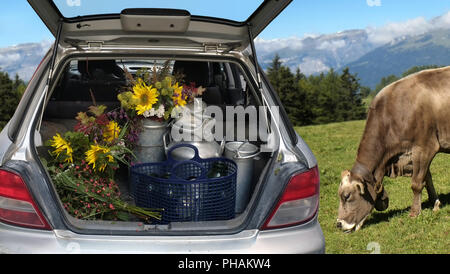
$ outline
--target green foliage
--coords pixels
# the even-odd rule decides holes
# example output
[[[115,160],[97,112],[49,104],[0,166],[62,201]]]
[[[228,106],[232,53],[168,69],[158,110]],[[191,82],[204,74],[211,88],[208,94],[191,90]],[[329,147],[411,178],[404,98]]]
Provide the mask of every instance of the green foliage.
[[[90,220],[120,220],[127,221],[129,217],[128,213],[136,215],[143,219],[148,220],[151,218],[161,220],[161,213],[159,209],[147,209],[134,206],[127,203],[121,200],[119,188],[117,184],[112,180],[98,175],[89,165],[85,163],[78,165],[67,164],[53,165],[48,165],[44,159],[42,163],[46,166],[55,185],[64,207],[71,215],[79,219]]]
[[[105,112],[106,106],[90,106],[88,113],[79,112],[76,118],[79,122],[75,127],[75,131],[68,131],[62,136],[58,133],[45,143],[49,148],[49,157],[41,160],[48,171],[66,210],[73,216],[80,219],[97,220],[127,220],[128,212],[146,220],[153,218],[160,219],[161,214],[158,210],[154,211],[129,205],[121,200],[119,189],[114,180],[116,172],[120,167],[119,163],[129,166],[129,161],[134,154],[126,146],[129,123],[121,127],[114,120],[110,120]],[[110,112],[111,116],[119,117],[117,113]]]
[[[19,97],[20,98],[22,97],[23,93],[24,93],[27,86],[25,82],[21,79],[20,79],[18,74],[16,74],[15,77],[13,85],[13,89]]]
[[[423,70],[429,69],[433,69],[442,67],[443,66],[431,65],[425,65],[423,66],[415,66],[411,68],[404,72],[403,71],[402,77],[405,77],[412,74],[419,72]]]
[[[374,92],[375,95],[385,87],[394,82],[400,79],[395,75],[391,75],[384,77],[381,79],[379,84],[377,84],[375,89]]]
[[[432,65],[426,65],[422,66],[414,66],[407,70],[402,73],[401,77],[399,77],[395,75],[391,75],[381,78],[380,82],[376,85],[376,87],[372,93],[372,97],[373,97],[385,87],[394,82],[402,78],[421,71],[423,70],[430,69],[439,68],[442,66]]]
[[[361,87],[355,75],[350,74],[349,69],[344,69],[341,75],[332,69],[326,74],[321,74],[317,76],[311,76],[307,77],[301,73],[299,69],[293,74],[288,67],[282,65],[280,58],[277,54],[273,60],[271,65],[268,69],[268,77],[278,94],[286,110],[291,121],[296,125],[302,125],[319,124],[342,121],[361,119],[365,117],[366,110],[362,101],[361,91]]]
[[[0,112],[0,129],[3,128],[13,115],[23,93],[26,87],[25,83],[16,75],[15,80],[11,80],[8,74],[0,71],[0,107],[1,105]]]
[[[89,148],[90,143],[89,142],[89,137],[83,133],[79,132],[78,132],[69,131],[64,134],[64,139],[68,141],[70,143],[73,150],[73,158],[76,159],[84,159],[85,157],[85,153]]]

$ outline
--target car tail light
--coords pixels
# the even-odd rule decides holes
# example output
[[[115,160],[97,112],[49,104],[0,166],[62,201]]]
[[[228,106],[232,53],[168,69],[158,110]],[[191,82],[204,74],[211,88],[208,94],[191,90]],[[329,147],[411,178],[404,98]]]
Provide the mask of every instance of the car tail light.
[[[311,220],[317,212],[319,203],[319,175],[318,168],[317,166],[305,172],[292,176],[281,198],[273,211],[262,227],[263,230],[286,227],[300,224]]]
[[[14,173],[4,170],[0,170],[0,221],[6,223],[23,227],[40,229],[51,230],[50,226],[45,219],[30,194],[26,185],[20,176]]]

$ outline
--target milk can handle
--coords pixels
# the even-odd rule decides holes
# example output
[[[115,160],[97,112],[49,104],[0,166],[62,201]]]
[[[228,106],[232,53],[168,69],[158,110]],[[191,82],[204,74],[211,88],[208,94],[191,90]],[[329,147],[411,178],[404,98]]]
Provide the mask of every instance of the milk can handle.
[[[236,152],[233,158],[236,159],[248,159],[253,158],[259,155],[262,152],[258,149],[259,150],[255,153],[250,155],[245,156],[241,156],[240,151],[241,147],[250,142],[247,140],[241,144],[237,149],[235,152]]]
[[[198,149],[196,146],[189,144],[178,144],[176,145],[175,145],[169,149],[168,150],[167,155],[168,161],[175,162],[179,162],[173,158],[171,152],[172,154],[172,151],[178,148],[185,147],[187,147],[193,150],[194,152],[194,156],[191,160],[199,162],[203,160],[200,158]]]

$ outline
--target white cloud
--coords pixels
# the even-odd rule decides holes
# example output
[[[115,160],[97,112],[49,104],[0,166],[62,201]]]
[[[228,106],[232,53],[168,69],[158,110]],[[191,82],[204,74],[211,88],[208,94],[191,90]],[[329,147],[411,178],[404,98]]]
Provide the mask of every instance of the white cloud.
[[[66,2],[69,7],[72,7],[77,6],[77,7],[81,6],[81,0],[67,0]]]
[[[431,21],[433,25],[437,28],[450,28],[450,11],[448,11],[448,12],[432,20]]]
[[[53,45],[54,41],[46,40],[44,40],[40,42],[40,46],[42,51],[41,52],[42,55],[45,55],[51,46]]]
[[[30,65],[21,68],[17,70],[14,74],[14,76],[16,72],[17,73],[21,79],[26,80],[26,81],[30,79],[33,75],[37,67],[37,65],[33,66],[34,65]]]
[[[343,40],[332,40],[330,41],[325,41],[320,44],[317,48],[317,49],[322,50],[329,50],[334,51],[340,48],[342,48],[346,46],[346,42]]]
[[[431,20],[427,20],[423,17],[419,17],[402,22],[392,22],[380,27],[369,27],[365,29],[368,35],[369,41],[373,43],[382,45],[390,42],[397,38],[407,36],[411,36],[420,35],[425,33],[431,31],[444,28],[446,29],[450,28],[450,12],[448,12],[443,15],[435,18]]]
[[[39,43],[28,43],[16,45],[4,48],[0,48],[0,67],[2,71],[6,71],[11,75],[19,74],[19,75],[23,80],[28,81],[34,72],[37,66],[41,60],[52,44],[53,42],[48,40],[44,40]]]
[[[304,39],[310,38],[314,39],[319,37],[323,35],[322,34],[314,33],[304,33],[303,37],[301,38]]]
[[[0,60],[2,63],[9,64],[16,62],[21,58],[20,54],[16,53],[12,53],[10,54],[0,54]]]
[[[370,7],[380,7],[382,5],[381,0],[366,0],[367,5]]]
[[[256,38],[255,41],[255,46],[259,52],[270,52],[281,49],[286,48],[292,49],[295,50],[301,50],[303,46],[302,39],[296,36],[291,36],[293,37],[284,38],[280,38],[267,40],[260,38]]]
[[[327,71],[330,69],[322,60],[313,58],[312,58],[307,57],[303,58],[302,63],[299,65],[301,72],[307,75]]]

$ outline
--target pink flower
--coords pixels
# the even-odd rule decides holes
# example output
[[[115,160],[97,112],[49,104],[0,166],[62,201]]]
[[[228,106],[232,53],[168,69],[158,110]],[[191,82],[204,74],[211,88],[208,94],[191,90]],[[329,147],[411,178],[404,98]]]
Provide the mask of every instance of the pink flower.
[[[111,204],[109,204],[110,209],[114,210],[115,209],[113,205]]]

